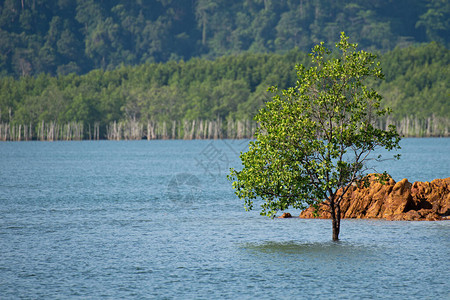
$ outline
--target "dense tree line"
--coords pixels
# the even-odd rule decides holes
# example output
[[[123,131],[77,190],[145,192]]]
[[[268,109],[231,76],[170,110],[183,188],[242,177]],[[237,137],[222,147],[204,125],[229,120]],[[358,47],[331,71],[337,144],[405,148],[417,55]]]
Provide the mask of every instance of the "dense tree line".
[[[352,0],[243,0],[158,0],[136,1],[115,0],[107,1],[83,0],[2,0],[0,4],[0,75],[24,76],[45,73],[53,75],[84,74],[94,69],[111,70],[121,65],[138,65],[143,63],[164,62],[171,60],[188,60],[193,57],[216,58],[225,55],[238,54],[243,52],[262,53],[274,52],[285,53],[295,47],[307,52],[320,41],[326,41],[331,45],[337,40],[340,31],[344,31],[364,48],[383,52],[415,43],[436,41],[448,47],[450,42],[450,2],[443,0]]]
[[[68,139],[95,138],[143,138],[182,138],[241,137],[250,135],[251,120],[258,110],[272,95],[267,92],[268,86],[275,85],[282,89],[294,84],[296,80],[295,65],[301,63],[308,66],[307,54],[298,50],[292,50],[284,54],[257,54],[247,53],[225,56],[212,60],[196,58],[186,61],[170,61],[166,63],[147,63],[136,66],[122,66],[113,70],[94,70],[84,75],[73,74],[57,76],[46,74],[16,78],[12,77],[0,77],[0,125],[0,138],[5,139],[5,131],[18,132],[20,126],[21,137],[36,138],[46,135],[64,137]],[[436,42],[394,50],[380,56],[381,63],[386,76],[386,81],[372,83],[385,98],[385,103],[394,109],[391,119],[383,122],[399,122],[408,117],[407,127],[419,128],[402,132],[418,136],[420,128],[427,128],[427,134],[448,134],[450,110],[450,94],[448,83],[450,76],[450,51]]]
[[[411,47],[403,49],[397,49],[381,57],[381,61],[385,75],[386,73],[386,80],[379,82],[379,87],[390,106],[393,110],[393,115],[398,118],[410,114],[423,118],[429,117],[432,114],[439,116],[450,118],[450,50],[433,43],[419,47]]]

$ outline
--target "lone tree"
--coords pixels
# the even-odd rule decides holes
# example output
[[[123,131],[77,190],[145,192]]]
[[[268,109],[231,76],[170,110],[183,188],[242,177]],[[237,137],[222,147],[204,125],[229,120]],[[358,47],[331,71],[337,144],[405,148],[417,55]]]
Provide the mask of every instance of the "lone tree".
[[[240,155],[243,166],[241,172],[232,168],[229,176],[238,197],[245,200],[245,210],[252,210],[254,199],[261,198],[263,201],[261,214],[271,216],[290,207],[302,210],[311,205],[316,206],[326,199],[332,216],[333,240],[339,239],[341,213],[340,206],[343,196],[352,184],[363,182],[368,168],[366,163],[373,151],[379,148],[390,150],[399,149],[400,138],[394,126],[390,125],[387,130],[378,129],[374,125],[377,119],[389,113],[389,109],[380,107],[381,95],[364,83],[371,79],[383,79],[383,74],[374,54],[356,50],[358,44],[350,44],[345,34],[341,33],[340,41],[335,45],[339,50],[339,57],[334,59],[330,50],[324,47],[323,43],[316,45],[310,55],[313,66],[307,69],[302,65],[296,66],[298,79],[295,87],[291,87],[279,93],[276,87],[269,88],[276,95],[259,112],[255,118],[259,125],[254,141],[250,142],[249,151]],[[379,176],[381,182],[386,176]],[[393,156],[398,159],[399,155]]]

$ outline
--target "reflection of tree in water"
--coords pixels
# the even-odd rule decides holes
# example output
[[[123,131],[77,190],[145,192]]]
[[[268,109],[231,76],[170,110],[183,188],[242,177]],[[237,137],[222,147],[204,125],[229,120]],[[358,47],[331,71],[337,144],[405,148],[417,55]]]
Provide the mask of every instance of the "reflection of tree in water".
[[[200,196],[202,191],[201,187],[201,183],[199,179],[195,175],[187,173],[180,173],[172,177],[167,186],[167,198],[174,203],[181,205],[192,205]]]

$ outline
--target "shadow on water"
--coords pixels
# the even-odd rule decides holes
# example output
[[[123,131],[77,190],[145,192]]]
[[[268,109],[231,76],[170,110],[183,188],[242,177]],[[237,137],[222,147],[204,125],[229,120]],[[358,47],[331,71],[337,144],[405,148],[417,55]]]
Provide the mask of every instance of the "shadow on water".
[[[241,245],[241,248],[246,250],[253,254],[260,255],[292,256],[297,257],[330,257],[364,256],[379,250],[378,247],[372,247],[367,245],[355,244],[343,241],[335,242],[332,241],[324,242],[305,243],[293,241],[287,242],[274,242],[252,243],[248,243]]]

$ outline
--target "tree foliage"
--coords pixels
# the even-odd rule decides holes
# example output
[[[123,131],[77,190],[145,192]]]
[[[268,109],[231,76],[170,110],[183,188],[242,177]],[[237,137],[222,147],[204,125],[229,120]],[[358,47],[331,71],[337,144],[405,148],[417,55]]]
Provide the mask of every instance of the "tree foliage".
[[[278,211],[291,207],[300,208],[327,200],[333,220],[333,241],[338,239],[340,224],[340,201],[351,185],[361,181],[365,174],[365,164],[372,153],[379,148],[394,150],[399,148],[399,136],[394,125],[385,131],[375,127],[376,118],[388,114],[390,109],[381,107],[382,96],[366,84],[368,79],[383,79],[380,64],[376,62],[376,56],[366,51],[356,51],[357,45],[348,42],[348,38],[342,32],[340,41],[335,46],[341,51],[337,58],[330,57],[331,53],[322,43],[315,46],[311,54],[312,67],[307,68],[302,65],[296,67],[298,79],[295,86],[283,90],[279,93],[276,87],[270,88],[277,94],[260,111],[255,118],[260,125],[255,141],[250,142],[249,151],[241,154],[243,167],[242,171],[232,170],[230,177],[238,197],[244,200],[247,209],[252,209],[254,199],[262,198],[262,214],[272,216]]]
[[[289,0],[274,1],[248,0],[170,0],[125,1],[121,0],[102,1],[84,0],[71,1],[63,0],[54,1],[38,0],[0,0],[0,75],[12,75],[16,77],[44,73],[63,75],[71,73],[84,74],[94,69],[112,70],[122,64],[129,65],[204,57],[209,59],[242,52],[263,53],[271,52],[284,53],[295,47],[308,52],[314,44],[324,40],[332,45],[340,31],[345,31],[360,42],[363,48],[383,52],[416,43],[435,41],[449,47],[449,2],[444,0],[399,0],[395,1],[333,0],[297,1]]]
[[[35,126],[42,121],[62,123],[73,122],[83,122],[86,128],[94,122],[100,123],[101,137],[104,137],[108,123],[136,118],[139,122],[155,121],[215,120],[219,117],[224,120],[243,120],[253,118],[261,107],[271,98],[267,90],[267,86],[276,85],[282,90],[296,83],[295,64],[310,65],[307,54],[298,50],[292,50],[283,55],[277,54],[254,54],[246,52],[239,55],[226,56],[213,60],[194,58],[188,61],[160,63],[148,63],[137,66],[122,66],[114,70],[106,71],[99,69],[80,76],[73,74],[57,76],[42,74],[33,77],[27,76],[16,79],[12,77],[0,77],[0,122]],[[431,43],[419,46],[396,49],[381,56],[380,61],[386,76],[386,81],[369,83],[385,97],[385,103],[394,109],[392,119],[398,121],[406,117],[425,119],[431,117],[447,118],[450,114],[449,89],[450,51],[436,43]]]

